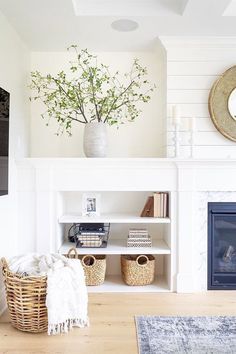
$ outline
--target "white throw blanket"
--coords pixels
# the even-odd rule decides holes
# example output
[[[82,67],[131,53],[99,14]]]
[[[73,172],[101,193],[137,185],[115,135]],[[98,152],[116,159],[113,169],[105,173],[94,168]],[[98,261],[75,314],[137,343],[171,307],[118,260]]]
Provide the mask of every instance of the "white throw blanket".
[[[15,257],[8,261],[9,268],[13,272],[24,275],[40,276],[47,275],[47,289],[46,304],[48,312],[48,335],[66,332],[74,326],[81,327],[88,326],[87,308],[88,302],[87,289],[85,283],[85,278],[83,269],[80,261],[73,259],[69,259],[58,254],[47,255],[28,254],[30,255]]]

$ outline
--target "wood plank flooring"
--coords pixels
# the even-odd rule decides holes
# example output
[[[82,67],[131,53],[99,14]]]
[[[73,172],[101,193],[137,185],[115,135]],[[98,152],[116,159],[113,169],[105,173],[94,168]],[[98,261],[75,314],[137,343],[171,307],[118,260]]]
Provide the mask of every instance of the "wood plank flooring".
[[[136,333],[134,319],[134,315],[236,315],[236,291],[213,291],[211,292],[192,294],[177,294],[173,293],[147,294],[123,293],[115,294],[107,293],[89,294],[89,307],[90,327],[83,329],[75,329],[66,335],[48,336],[45,334],[29,334],[21,332],[15,329],[10,325],[7,312],[0,319],[0,354],[104,354],[108,353],[119,354],[138,354],[137,350]]]

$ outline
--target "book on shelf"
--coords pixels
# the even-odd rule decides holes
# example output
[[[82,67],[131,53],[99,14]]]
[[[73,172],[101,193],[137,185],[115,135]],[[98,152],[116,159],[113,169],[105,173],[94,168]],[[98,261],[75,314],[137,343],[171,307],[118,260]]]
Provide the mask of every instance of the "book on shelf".
[[[106,233],[105,231],[99,232],[84,231],[79,233],[81,234],[79,235],[83,235],[87,236],[85,235],[94,236],[92,235],[98,236],[102,236],[106,234]]]
[[[85,240],[83,241],[79,240],[80,244],[80,247],[101,247],[102,243],[102,241],[100,240]]]
[[[134,228],[130,229],[129,228],[129,233],[128,237],[131,238],[138,238],[136,237],[143,238],[148,237],[148,230],[145,228],[140,228],[132,229]]]
[[[154,215],[154,196],[149,196],[147,200],[141,213],[141,217],[153,217]]]
[[[101,238],[100,236],[96,236],[92,235],[93,236],[87,235],[89,236],[82,236],[80,235],[76,238],[80,241],[89,240],[100,240]]]
[[[138,241],[142,242],[146,242],[146,241],[151,239],[149,235],[148,237],[140,237],[132,238],[128,237],[127,241],[130,242],[137,242],[135,241],[140,242]]]
[[[150,235],[149,234],[147,229],[145,228],[133,228],[129,229],[129,232],[127,240],[127,247],[151,247],[152,245],[152,240]]]
[[[154,191],[153,196],[149,196],[147,200],[141,213],[141,217],[150,217],[150,216],[158,218],[164,218],[168,217],[169,200],[169,196],[168,192],[155,192]]]
[[[152,247],[152,244],[150,243],[142,244],[137,243],[133,244],[128,244],[127,247],[131,247],[135,248],[136,246],[136,248],[147,247]]]
[[[148,237],[148,234],[138,234],[134,235],[128,235],[128,238],[131,239],[141,238],[144,239]]]
[[[148,231],[146,228],[129,228],[129,232],[132,233],[142,233],[140,232],[144,233]]]
[[[152,241],[151,237],[149,237],[145,239],[138,239],[134,240],[130,239],[127,240],[127,247],[152,247]]]

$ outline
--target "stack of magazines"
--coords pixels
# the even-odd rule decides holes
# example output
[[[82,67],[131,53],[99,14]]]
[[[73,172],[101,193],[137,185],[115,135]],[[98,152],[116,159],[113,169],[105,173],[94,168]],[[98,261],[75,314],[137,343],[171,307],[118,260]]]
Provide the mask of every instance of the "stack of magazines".
[[[148,230],[145,228],[130,228],[129,231],[129,233],[127,241],[127,247],[152,247],[152,243],[151,236],[148,234]]]

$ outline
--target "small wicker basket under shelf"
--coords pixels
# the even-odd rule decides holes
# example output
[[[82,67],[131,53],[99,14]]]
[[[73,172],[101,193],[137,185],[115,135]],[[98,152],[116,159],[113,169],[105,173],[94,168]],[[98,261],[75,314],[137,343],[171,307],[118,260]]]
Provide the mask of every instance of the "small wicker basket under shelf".
[[[136,286],[140,286],[147,285],[151,284],[154,280],[155,270],[155,258],[151,255],[121,255],[121,267],[122,277],[124,281],[127,285]]]
[[[2,268],[6,292],[7,303],[10,315],[11,324],[19,330],[27,332],[38,333],[47,331],[48,321],[46,304],[47,276],[22,276],[10,271],[6,260],[2,257]]]
[[[106,265],[106,256],[104,255],[89,255],[80,256],[77,251],[77,249],[73,247],[69,251],[67,255],[65,255],[66,257],[71,258],[80,259],[84,270],[86,282],[87,287],[88,286],[97,286],[103,284],[105,279]]]

